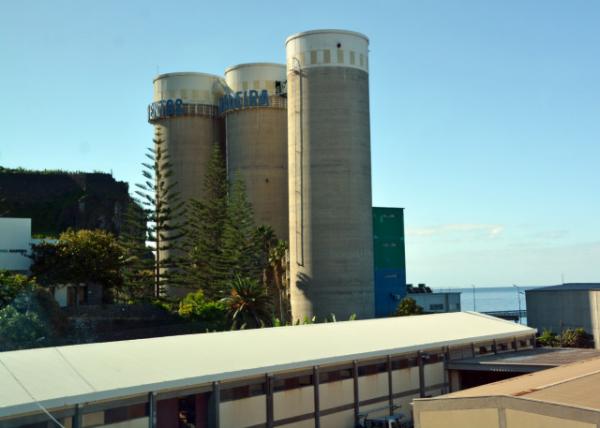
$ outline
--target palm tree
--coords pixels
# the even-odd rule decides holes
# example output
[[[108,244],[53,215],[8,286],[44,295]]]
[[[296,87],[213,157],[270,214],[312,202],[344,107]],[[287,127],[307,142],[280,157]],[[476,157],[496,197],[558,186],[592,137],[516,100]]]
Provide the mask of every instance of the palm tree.
[[[279,240],[273,230],[270,226],[261,226],[256,229],[255,234],[263,260],[261,260],[262,270],[262,279],[263,283],[272,297],[275,307],[275,313],[279,318],[280,322],[285,323],[288,318],[289,308],[287,290],[287,281],[285,280],[287,243],[283,240]]]
[[[236,276],[232,284],[231,295],[221,300],[224,302],[228,310],[228,315],[232,322],[233,328],[255,328],[265,326],[272,318],[272,301],[264,285],[253,279]]]
[[[276,311],[282,322],[286,322],[289,318],[290,308],[287,281],[285,276],[286,270],[286,265],[287,243],[282,240],[278,240],[274,246],[269,251],[268,259],[272,274],[274,289],[276,290],[277,298],[275,299]]]

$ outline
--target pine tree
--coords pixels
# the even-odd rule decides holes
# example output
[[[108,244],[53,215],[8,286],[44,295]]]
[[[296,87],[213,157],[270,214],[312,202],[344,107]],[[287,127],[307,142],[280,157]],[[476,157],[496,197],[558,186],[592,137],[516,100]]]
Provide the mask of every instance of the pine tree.
[[[124,223],[119,237],[119,241],[125,252],[125,257],[123,273],[124,281],[123,291],[117,297],[122,300],[132,300],[136,301],[150,298],[155,296],[155,260],[151,248],[146,245],[146,241],[148,230],[148,214],[141,206],[139,200],[132,200],[127,206],[124,217]]]
[[[259,280],[262,272],[261,253],[261,241],[257,238],[252,207],[246,196],[246,189],[243,180],[238,177],[232,183],[227,206],[227,216],[223,232],[223,256],[232,280],[236,276]]]
[[[146,156],[151,162],[142,164],[144,168],[142,172],[145,182],[136,185],[137,189],[134,193],[139,197],[145,216],[147,228],[145,232],[145,240],[154,251],[153,272],[153,284],[154,296],[158,298],[164,295],[166,287],[177,287],[182,285],[179,256],[177,252],[181,250],[180,244],[185,234],[180,220],[185,216],[184,205],[175,189],[176,183],[168,180],[173,175],[168,155],[163,148],[164,143],[158,130],[155,135],[153,148],[149,148]],[[139,271],[137,275],[143,275]]]
[[[208,299],[215,300],[222,298],[228,291],[223,289],[223,282],[228,278],[227,265],[223,259],[223,233],[227,216],[227,198],[228,186],[225,163],[219,145],[215,143],[204,179],[204,197],[203,201],[193,200],[189,201],[188,208],[185,248],[187,255],[184,269],[188,283],[188,288],[201,288]]]

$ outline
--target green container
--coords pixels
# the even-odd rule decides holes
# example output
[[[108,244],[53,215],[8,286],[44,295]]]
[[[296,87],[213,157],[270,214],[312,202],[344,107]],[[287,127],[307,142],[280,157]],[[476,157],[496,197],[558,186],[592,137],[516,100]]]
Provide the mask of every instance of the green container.
[[[404,229],[403,208],[387,208],[373,207],[373,231],[374,239],[404,239]]]

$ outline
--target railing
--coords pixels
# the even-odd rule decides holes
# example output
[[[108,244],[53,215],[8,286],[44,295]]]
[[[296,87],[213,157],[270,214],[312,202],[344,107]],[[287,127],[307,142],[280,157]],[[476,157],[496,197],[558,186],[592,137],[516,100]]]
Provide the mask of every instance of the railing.
[[[523,318],[527,317],[527,310],[508,310],[506,311],[496,311],[482,312],[482,313],[500,318],[507,320],[518,321]]]
[[[180,103],[171,108],[167,107],[167,104],[162,105],[157,102],[152,104],[148,107],[148,120],[150,123],[154,123],[160,120],[173,117],[208,117],[210,118],[219,117],[218,107],[213,105],[185,103]]]

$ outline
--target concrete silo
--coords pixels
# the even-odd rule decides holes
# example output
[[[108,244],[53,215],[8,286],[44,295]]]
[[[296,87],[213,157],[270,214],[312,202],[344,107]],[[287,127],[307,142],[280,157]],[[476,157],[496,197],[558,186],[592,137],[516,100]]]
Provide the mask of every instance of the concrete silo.
[[[201,200],[204,192],[204,178],[215,142],[224,148],[224,121],[219,117],[218,102],[226,87],[223,79],[218,76],[202,73],[185,72],[162,74],[154,79],[154,88],[153,101],[148,108],[148,119],[155,127],[163,141],[162,150],[168,154],[172,172],[171,176],[167,179],[168,183],[176,183],[175,188],[181,200],[186,201],[192,198]],[[185,294],[185,290],[166,289],[169,295]],[[164,257],[172,256],[171,251],[165,251]]]
[[[225,72],[225,80],[232,92],[223,102],[221,107],[225,114],[226,130],[227,168],[230,179],[238,177],[244,180],[248,198],[253,206],[256,225],[270,225],[280,239],[288,240],[288,194],[287,159],[287,120],[286,99],[275,92],[286,79],[286,69],[284,64],[260,63],[250,63],[229,67]]]
[[[315,30],[292,35],[286,41],[288,108],[288,148],[290,239],[290,277],[292,314],[295,319],[315,315],[320,318],[334,314],[338,319],[345,319],[354,313],[360,318],[369,318],[374,316],[374,291],[370,143],[368,63],[368,39],[363,34],[339,30]]]
[[[149,120],[160,133],[164,142],[163,147],[170,157],[173,173],[171,179],[175,181],[182,200],[187,200],[191,198],[202,199],[204,177],[214,142],[224,147],[224,124],[218,113],[218,100],[224,94],[225,86],[223,79],[218,76],[202,73],[185,72],[162,74],[155,78],[153,102],[149,107]]]

